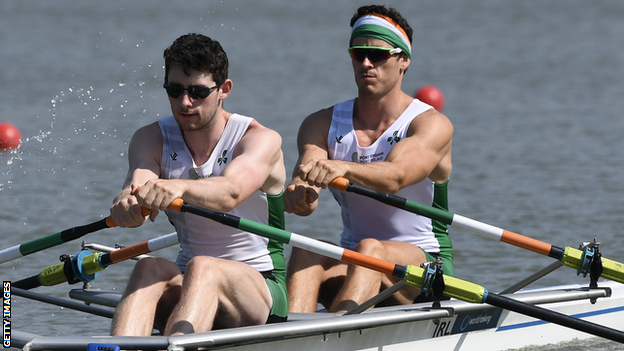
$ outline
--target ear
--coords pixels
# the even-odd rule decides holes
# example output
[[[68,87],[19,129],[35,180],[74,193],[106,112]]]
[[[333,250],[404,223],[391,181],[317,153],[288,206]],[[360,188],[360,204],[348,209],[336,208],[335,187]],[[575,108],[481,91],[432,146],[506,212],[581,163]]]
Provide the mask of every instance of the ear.
[[[406,71],[409,66],[411,62],[411,61],[407,56],[403,55],[402,54],[401,59],[400,68],[403,73]]]
[[[233,85],[233,83],[231,79],[226,79],[222,84],[219,90],[220,91],[219,98],[220,100],[224,100],[231,92]]]

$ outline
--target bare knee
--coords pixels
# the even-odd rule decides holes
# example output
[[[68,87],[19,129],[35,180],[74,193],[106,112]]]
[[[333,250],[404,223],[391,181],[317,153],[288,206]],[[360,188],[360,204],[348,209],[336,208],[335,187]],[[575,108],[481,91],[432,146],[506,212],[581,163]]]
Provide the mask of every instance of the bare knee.
[[[218,259],[212,257],[206,256],[196,256],[190,260],[186,266],[185,274],[185,280],[191,279],[196,282],[205,281],[203,280],[213,281],[219,276],[220,272],[220,266],[218,263]]]
[[[370,256],[377,257],[384,257],[383,253],[386,251],[383,243],[376,239],[371,238],[367,238],[362,240],[358,243],[354,249],[354,251]]]
[[[210,270],[214,268],[216,259],[212,257],[208,256],[195,256],[190,260],[186,266],[186,271],[192,270],[196,271],[203,270]]]

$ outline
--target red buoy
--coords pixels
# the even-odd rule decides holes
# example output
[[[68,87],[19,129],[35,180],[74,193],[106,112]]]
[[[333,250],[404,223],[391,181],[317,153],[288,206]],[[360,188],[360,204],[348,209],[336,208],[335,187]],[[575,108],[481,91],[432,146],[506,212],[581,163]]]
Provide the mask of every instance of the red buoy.
[[[6,150],[16,148],[20,145],[21,134],[18,128],[12,124],[7,122],[2,122],[0,125],[0,150]]]
[[[443,94],[441,90],[435,86],[431,85],[424,85],[417,90],[414,97],[419,100],[430,105],[440,112],[444,109],[444,98]]]

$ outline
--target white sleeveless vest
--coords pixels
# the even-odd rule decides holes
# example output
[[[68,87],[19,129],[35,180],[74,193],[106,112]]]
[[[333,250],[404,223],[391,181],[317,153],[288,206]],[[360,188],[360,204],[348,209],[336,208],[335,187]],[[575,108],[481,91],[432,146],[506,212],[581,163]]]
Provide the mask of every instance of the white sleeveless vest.
[[[167,209],[165,211],[170,221],[175,227],[178,234],[181,249],[176,263],[182,272],[190,259],[199,255],[209,256],[244,262],[261,271],[270,271],[274,268],[268,247],[269,243],[268,239],[230,227],[197,215]],[[160,177],[164,179],[195,179],[219,176],[223,170],[232,160],[233,151],[253,119],[249,117],[233,114],[229,119],[221,137],[207,162],[202,165],[196,165],[185,143],[182,132],[173,115],[158,121],[163,137],[163,151]],[[266,193],[259,190],[229,213],[244,218],[265,224],[269,222],[269,207]]]
[[[440,244],[434,235],[432,221],[428,218],[399,209],[360,195],[329,188],[332,193],[341,206],[343,223],[344,228],[341,237],[341,246],[352,250],[363,238],[371,237],[381,240],[392,240],[412,243],[431,253],[438,253],[440,249]],[[384,161],[392,148],[406,136],[410,123],[415,117],[432,107],[416,99],[409,106],[397,120],[371,145],[367,147],[359,147],[353,125],[353,109],[355,99],[335,104],[328,136],[329,159],[344,160],[361,163]],[[433,204],[435,184],[431,179],[427,178],[421,182],[407,187],[398,191],[396,195],[428,205]]]

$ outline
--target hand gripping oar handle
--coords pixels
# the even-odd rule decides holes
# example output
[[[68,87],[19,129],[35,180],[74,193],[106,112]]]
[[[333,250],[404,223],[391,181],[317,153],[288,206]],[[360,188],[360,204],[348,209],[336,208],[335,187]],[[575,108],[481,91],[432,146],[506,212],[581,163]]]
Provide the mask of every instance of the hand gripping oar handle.
[[[504,242],[528,250],[559,260],[564,265],[579,270],[583,264],[584,258],[584,251],[569,247],[562,248],[541,241],[499,228],[439,209],[416,202],[396,195],[374,190],[354,183],[343,177],[338,177],[331,182],[330,186],[342,191],[350,192],[372,198],[381,202],[455,227],[462,228],[488,239]],[[603,271],[600,276],[606,279],[624,283],[624,264],[607,259],[602,258]]]
[[[117,225],[114,221],[111,216],[86,225],[71,228],[40,238],[4,249],[0,251],[0,264],[52,247],[74,240],[88,234],[98,231],[102,229],[116,227]],[[151,211],[145,207],[141,207],[142,215],[145,216],[149,215]]]
[[[321,255],[368,268],[382,273],[400,278],[408,285],[421,288],[424,282],[426,273],[425,269],[411,265],[403,266],[346,249],[297,234],[229,214],[215,211],[186,203],[182,199],[177,199],[168,207],[173,210],[191,213],[214,220],[220,223],[303,249],[311,251]],[[472,303],[485,303],[581,331],[612,340],[624,343],[624,332],[572,317],[553,311],[489,292],[483,287],[466,281],[444,275],[444,295]]]
[[[71,258],[71,263],[62,263],[48,267],[38,274],[12,283],[12,286],[22,289],[27,290],[42,286],[51,286],[66,282],[74,283],[79,281],[86,282],[93,280],[98,273],[113,264],[117,263],[173,245],[177,242],[177,233],[173,233],[107,253],[91,253],[85,250],[79,252]]]

